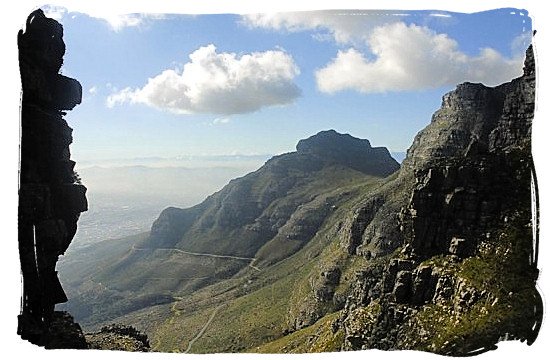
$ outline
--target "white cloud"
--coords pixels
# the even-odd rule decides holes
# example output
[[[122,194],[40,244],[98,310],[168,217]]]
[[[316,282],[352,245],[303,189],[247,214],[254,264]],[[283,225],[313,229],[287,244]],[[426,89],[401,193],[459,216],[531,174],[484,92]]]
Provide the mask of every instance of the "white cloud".
[[[388,12],[374,11],[339,11],[328,10],[324,11],[318,11],[275,13],[267,13],[243,15],[242,19],[242,23],[251,28],[259,28],[270,29],[278,31],[283,31],[295,32],[308,30],[325,31],[328,33],[314,35],[316,39],[320,39],[324,40],[328,38],[334,39],[337,43],[342,44],[361,42],[365,41],[370,32],[374,27],[389,23],[398,22],[403,15]]]
[[[63,17],[67,12],[67,9],[63,7],[59,6],[50,5],[46,5],[42,7],[41,7],[46,17],[48,17],[56,20],[57,21],[61,21]]]
[[[95,95],[98,91],[98,90],[96,86],[92,86],[88,91],[91,95]]]
[[[525,54],[526,50],[531,43],[533,38],[531,32],[527,31],[526,31],[521,34],[515,37],[512,42],[511,44],[511,48],[512,54],[513,54],[518,57],[523,57]]]
[[[119,31],[125,27],[131,27],[140,25],[144,21],[144,16],[139,14],[114,14],[112,15],[107,14],[103,15],[96,16],[106,21],[107,21],[114,31]]]
[[[107,7],[103,8],[94,6],[90,6],[83,4],[73,4],[76,6],[67,8],[66,7],[50,5],[45,5],[41,7],[47,17],[49,17],[61,22],[64,16],[69,13],[73,14],[70,18],[74,18],[74,13],[84,13],[91,17],[107,22],[111,29],[115,31],[119,31],[127,27],[135,27],[141,25],[146,21],[165,18],[165,15],[160,14],[140,13],[134,13],[130,14],[117,12],[113,8]]]
[[[126,87],[120,91],[114,93],[108,96],[106,102],[107,107],[112,108],[117,105],[122,104],[126,102],[131,102],[135,103],[139,102],[136,97],[135,92],[130,87]]]
[[[452,16],[452,15],[444,13],[432,13],[428,15],[434,17],[438,17],[451,18]]]
[[[218,117],[213,120],[211,124],[214,125],[219,125],[228,124],[230,122],[230,118],[228,117]]]
[[[340,45],[350,44],[354,47],[339,51],[331,63],[316,72],[317,85],[321,91],[329,93],[349,89],[367,93],[391,91],[418,90],[459,83],[465,81],[482,82],[488,85],[497,85],[521,74],[525,40],[525,36],[517,39],[514,46],[523,50],[511,59],[504,58],[501,54],[490,48],[481,49],[477,56],[469,56],[460,51],[457,42],[444,34],[437,34],[428,28],[412,24],[408,26],[400,20],[407,14],[401,14],[388,12],[384,14],[374,11],[314,11],[310,12],[275,13],[269,14],[252,14],[243,16],[242,22],[252,28],[260,28],[291,32],[306,31],[315,31],[314,38],[321,40],[332,39]],[[428,15],[433,17],[451,19],[452,15],[442,12],[435,12]],[[366,45],[370,48],[370,53],[366,54],[358,50]]]
[[[124,103],[140,103],[160,109],[182,114],[199,113],[209,113],[226,115],[251,112],[267,106],[290,104],[300,95],[300,90],[292,81],[300,73],[291,56],[282,50],[259,52],[238,56],[234,53],[217,53],[215,45],[211,44],[200,48],[188,56],[191,61],[185,64],[182,71],[169,69],[154,77],[149,79],[146,85],[139,89],[126,88],[109,96],[106,105],[110,107]]]
[[[167,15],[161,14],[152,14],[146,13],[134,14],[121,14],[99,13],[91,13],[90,16],[106,21],[115,32],[121,31],[123,29],[129,27],[137,27],[146,24],[152,20],[156,20],[165,19]]]
[[[466,81],[483,83],[490,86],[496,85],[522,74],[522,58],[507,59],[495,50],[488,48],[481,49],[478,56],[469,56],[460,51],[457,42],[444,34],[438,34],[425,27],[399,22],[375,28],[367,39],[371,51],[375,58],[371,59],[353,48],[338,52],[337,56],[325,67],[315,72],[318,88],[323,92],[331,93],[348,89],[369,93],[392,91],[418,90],[447,85],[451,85]]]

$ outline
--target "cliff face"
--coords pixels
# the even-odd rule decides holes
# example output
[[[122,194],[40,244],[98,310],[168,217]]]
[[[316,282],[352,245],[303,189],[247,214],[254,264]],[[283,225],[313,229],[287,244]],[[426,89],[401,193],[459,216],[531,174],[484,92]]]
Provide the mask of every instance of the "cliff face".
[[[406,201],[402,197],[398,225],[402,243],[398,250],[389,256],[382,267],[368,266],[356,275],[357,284],[349,298],[340,321],[341,330],[345,333],[344,349],[378,348],[385,349],[416,349],[454,355],[486,350],[504,338],[534,341],[541,323],[542,303],[535,286],[538,272],[532,251],[533,225],[531,221],[531,192],[532,166],[530,136],[533,116],[535,79],[533,52],[528,48],[523,77],[494,88],[468,83],[460,85],[452,92],[444,96],[441,109],[434,114],[431,124],[417,135],[403,164],[398,178],[412,185],[406,192]]]
[[[67,314],[54,313],[54,305],[67,300],[58,278],[55,268],[59,256],[65,252],[75,234],[80,213],[87,210],[86,190],[74,170],[75,163],[70,158],[69,146],[72,141],[72,130],[63,118],[64,110],[70,110],[80,103],[82,94],[81,86],[78,81],[59,74],[65,50],[62,26],[53,19],[46,18],[41,10],[37,10],[28,17],[25,30],[18,33],[19,59],[23,93],[21,109],[21,160],[18,219],[19,225],[18,232],[20,259],[23,278],[23,298],[18,330],[21,337],[39,345],[60,347],[85,348],[86,344],[78,325],[72,323],[72,318]],[[64,329],[73,332],[66,342],[58,341],[64,337],[58,332]]]

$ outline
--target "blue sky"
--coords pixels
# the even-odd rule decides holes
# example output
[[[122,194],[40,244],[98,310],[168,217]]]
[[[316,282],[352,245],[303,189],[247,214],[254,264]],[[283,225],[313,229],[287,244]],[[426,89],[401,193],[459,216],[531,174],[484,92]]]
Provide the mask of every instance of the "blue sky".
[[[50,8],[50,14],[57,17],[64,27],[67,49],[62,73],[80,80],[84,90],[84,102],[66,116],[77,140],[71,147],[74,160],[83,160],[160,156],[232,154],[275,154],[294,150],[297,140],[329,128],[370,140],[373,145],[387,147],[393,151],[404,151],[409,147],[415,134],[429,123],[432,114],[440,106],[441,96],[463,80],[495,85],[520,75],[523,52],[530,40],[531,22],[526,13],[519,10],[505,9],[473,14],[414,12],[381,15],[333,12],[288,13],[249,16],[231,15],[177,15],[112,17],[92,16]]]

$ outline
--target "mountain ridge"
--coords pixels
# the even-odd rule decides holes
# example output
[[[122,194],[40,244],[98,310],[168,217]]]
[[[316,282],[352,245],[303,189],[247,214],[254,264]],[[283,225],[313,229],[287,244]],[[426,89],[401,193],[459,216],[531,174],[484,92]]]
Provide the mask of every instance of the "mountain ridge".
[[[202,229],[216,227],[231,228],[235,221],[240,225],[250,224],[263,214],[260,210],[267,210],[272,201],[301,182],[308,181],[307,177],[311,174],[321,171],[328,166],[335,166],[337,171],[339,166],[344,166],[368,175],[384,177],[397,170],[399,166],[386,148],[372,148],[369,141],[355,138],[348,134],[339,134],[333,130],[321,132],[307,139],[298,141],[297,151],[272,157],[258,170],[242,177],[231,180],[225,188],[209,197],[201,204],[181,211],[171,207],[161,214],[151,228],[151,245],[158,242],[165,245],[174,246],[178,236],[184,236],[187,231],[187,227],[191,222],[198,221],[197,227]],[[236,206],[230,211],[224,209],[222,204],[219,204],[218,217],[212,220],[205,216],[200,219],[194,217],[218,197],[224,197],[223,202],[237,203],[247,198],[238,183],[267,181],[257,198],[249,199],[259,210],[249,214],[243,214],[244,219],[235,218],[227,219],[223,218],[224,213],[243,211],[241,206]],[[172,228],[166,221],[172,223],[178,212],[181,218],[181,222]],[[336,143],[336,147],[327,152],[324,146],[328,142]],[[294,178],[288,173],[296,170],[305,173]],[[251,191],[254,184],[245,184],[246,189]],[[261,222],[256,222],[251,226],[262,227]],[[265,173],[272,177],[265,180]],[[251,256],[251,252],[239,254]],[[167,237],[172,240],[167,242]],[[350,149],[354,150],[346,153]]]

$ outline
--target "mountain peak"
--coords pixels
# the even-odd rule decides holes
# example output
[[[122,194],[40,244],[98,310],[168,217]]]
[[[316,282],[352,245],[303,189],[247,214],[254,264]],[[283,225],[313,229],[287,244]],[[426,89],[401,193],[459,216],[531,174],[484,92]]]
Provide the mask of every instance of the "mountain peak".
[[[366,139],[360,139],[347,134],[342,134],[332,129],[322,131],[305,139],[300,140],[295,149],[300,153],[315,153],[319,152],[323,154],[327,152],[327,150],[342,150],[352,148],[359,150],[368,150],[372,148],[369,141]]]
[[[311,155],[319,157],[326,161],[335,162],[365,173],[376,176],[387,176],[399,169],[399,165],[391,156],[386,147],[372,147],[369,140],[357,138],[347,134],[342,134],[332,129],[320,132],[308,138],[299,141],[296,148],[298,154],[307,155]]]

